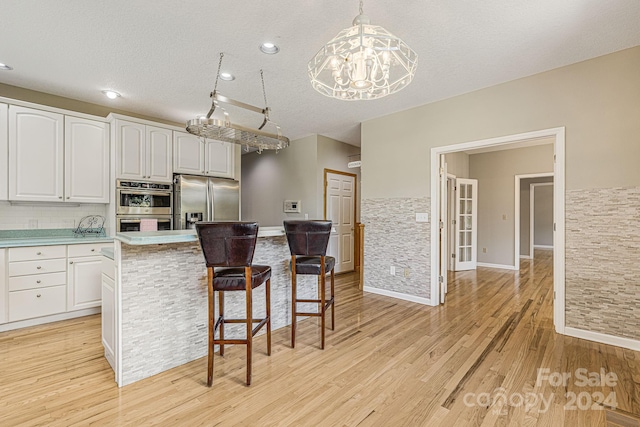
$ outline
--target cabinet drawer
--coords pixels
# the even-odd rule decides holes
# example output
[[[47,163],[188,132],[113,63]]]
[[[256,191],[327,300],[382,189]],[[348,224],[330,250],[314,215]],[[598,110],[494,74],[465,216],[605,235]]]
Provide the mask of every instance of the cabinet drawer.
[[[66,258],[56,259],[37,261],[9,262],[9,277],[28,275],[52,273],[57,272],[66,272]]]
[[[65,312],[66,310],[66,285],[60,285],[46,288],[9,292],[9,320],[10,322],[37,317],[45,316]]]
[[[114,280],[115,276],[115,262],[107,257],[103,257],[102,262],[101,271],[102,269],[102,274],[104,274],[111,279]]]
[[[56,272],[58,273],[39,274],[13,277],[9,278],[9,291],[17,291],[61,285],[66,285],[66,272]]]
[[[112,247],[112,243],[95,243],[91,244],[76,244],[68,246],[68,257],[70,258],[74,257],[93,256],[99,256],[102,254],[100,252],[102,248],[107,247]]]
[[[39,246],[27,247],[9,248],[9,262],[22,261],[27,261],[43,259],[49,259],[62,258],[66,257],[66,246],[62,245],[57,246]]]

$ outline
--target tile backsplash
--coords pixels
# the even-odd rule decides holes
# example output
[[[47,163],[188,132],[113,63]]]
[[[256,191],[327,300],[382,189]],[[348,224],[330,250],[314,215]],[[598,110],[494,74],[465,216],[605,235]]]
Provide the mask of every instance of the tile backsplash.
[[[35,229],[50,229],[73,228],[77,226],[81,218],[87,215],[99,215],[106,216],[107,212],[107,205],[97,204],[64,205],[58,206],[50,204],[40,204],[36,203],[28,204],[13,205],[8,202],[0,202],[0,230]]]

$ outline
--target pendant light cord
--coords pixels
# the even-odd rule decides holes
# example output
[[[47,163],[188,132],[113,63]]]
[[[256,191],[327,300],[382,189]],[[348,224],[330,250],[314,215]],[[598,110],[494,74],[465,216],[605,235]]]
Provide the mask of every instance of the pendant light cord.
[[[263,70],[261,69],[260,71],[261,77],[263,94],[265,106],[265,110],[269,111],[268,110],[268,106],[266,93],[264,79]]]
[[[214,88],[214,93],[216,92],[220,75],[221,65],[224,54],[225,53],[221,52],[220,55],[217,73]]]
[[[363,0],[360,0],[359,5],[359,14],[361,15],[365,14],[363,12]]]

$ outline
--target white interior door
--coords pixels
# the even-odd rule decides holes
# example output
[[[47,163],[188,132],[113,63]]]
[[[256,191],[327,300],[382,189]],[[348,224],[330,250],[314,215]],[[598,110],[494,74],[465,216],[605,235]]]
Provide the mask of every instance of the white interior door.
[[[355,177],[351,175],[346,175],[335,173],[326,173],[325,192],[326,190],[326,219],[333,221],[333,226],[328,249],[328,255],[335,257],[336,261],[335,269],[335,273],[354,271],[354,251],[355,203]]]
[[[456,204],[455,227],[456,231],[455,248],[455,271],[472,270],[477,268],[477,193],[478,181],[474,179],[462,179],[456,179]]]
[[[447,201],[448,197],[447,192],[447,165],[443,154],[440,159],[440,173],[439,177],[440,193],[439,231],[439,246],[440,256],[439,271],[440,293],[440,303],[444,303],[447,291],[447,270],[448,258],[447,239],[448,235],[447,214]]]

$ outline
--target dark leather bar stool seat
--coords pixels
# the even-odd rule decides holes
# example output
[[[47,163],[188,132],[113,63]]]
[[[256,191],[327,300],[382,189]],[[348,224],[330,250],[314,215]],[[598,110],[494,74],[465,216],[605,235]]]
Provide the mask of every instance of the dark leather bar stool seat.
[[[251,265],[257,240],[258,224],[254,222],[198,222],[196,227],[208,272],[209,340],[208,351],[208,370],[207,385],[211,386],[213,381],[214,353],[214,345],[219,345],[220,355],[224,356],[224,344],[245,344],[247,348],[246,384],[251,385],[252,365],[252,346],[253,336],[266,324],[267,344],[267,355],[271,354],[270,284],[271,270],[270,266]],[[225,291],[246,291],[246,319],[225,319],[224,314],[224,295]],[[252,290],[266,282],[266,317],[262,319],[253,319],[252,308]],[[228,323],[246,323],[246,339],[224,339],[224,326]],[[214,295],[218,291],[219,317],[215,320]],[[219,339],[215,339],[215,333],[219,328]]]
[[[331,308],[331,329],[335,330],[334,285],[334,277],[335,257],[326,256],[332,225],[332,221],[308,220],[291,220],[283,222],[291,254],[292,292],[292,313],[291,346],[295,348],[296,321],[299,316],[321,317],[321,349],[325,348],[325,314],[329,307]],[[317,275],[319,299],[297,299],[297,278],[299,274]],[[316,303],[319,307],[316,313],[297,312],[297,303]],[[330,299],[326,300],[326,276],[330,272]]]

